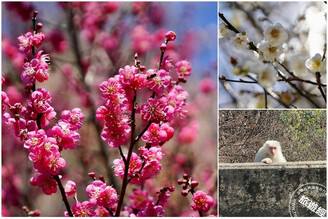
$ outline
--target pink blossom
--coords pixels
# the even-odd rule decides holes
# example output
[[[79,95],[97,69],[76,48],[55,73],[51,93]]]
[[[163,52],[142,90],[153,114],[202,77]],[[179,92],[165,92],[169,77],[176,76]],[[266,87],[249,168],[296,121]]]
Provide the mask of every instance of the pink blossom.
[[[24,69],[21,75],[22,80],[25,84],[30,85],[34,84],[37,79],[40,82],[48,81],[47,80],[49,76],[48,71],[48,66],[47,62],[51,61],[48,54],[43,54],[42,50],[37,53],[37,54],[34,59],[33,59],[29,62],[24,63],[23,68]]]
[[[174,112],[174,108],[171,106],[167,105],[167,104],[164,99],[157,99],[149,98],[147,102],[141,106],[141,109],[142,119],[147,121],[151,121],[157,123],[163,122],[167,122],[173,119],[172,117]]]
[[[141,56],[151,49],[151,47],[153,39],[152,35],[149,33],[145,26],[141,25],[138,25],[134,27],[131,32],[132,38],[132,50],[137,53]]]
[[[72,206],[72,210],[75,217],[92,217],[96,215],[96,212],[92,209],[93,205],[89,202],[87,201],[85,201],[81,203],[77,202]]]
[[[164,130],[166,132],[167,136],[166,141],[168,141],[174,136],[174,132],[175,132],[173,128],[168,124],[170,123],[165,123],[161,125],[161,130]]]
[[[105,81],[100,84],[99,87],[102,93],[102,98],[107,99],[111,97],[112,95],[116,95],[122,92],[122,87],[117,78],[113,77],[112,77],[107,80],[109,81]]]
[[[161,128],[158,124],[154,123],[152,123],[142,137],[142,140],[146,142],[151,144],[152,146],[156,146],[163,142],[167,141],[168,137],[167,132]]]
[[[18,37],[19,43],[19,50],[24,52],[26,53],[30,51],[31,49],[32,44],[32,40],[33,34],[31,32],[27,32],[27,33]]]
[[[85,117],[80,108],[74,108],[72,111],[66,110],[65,109],[62,113],[61,119],[62,117],[62,121],[69,123],[69,129],[73,131],[75,131],[81,128],[82,126],[82,121],[84,118]]]
[[[145,161],[149,162],[154,161],[158,161],[158,162],[162,160],[163,155],[162,151],[160,147],[152,147],[148,149],[144,147],[142,147],[138,149],[138,151],[142,156]]]
[[[50,136],[54,137],[57,140],[58,146],[62,147],[64,149],[73,149],[76,147],[76,143],[80,138],[80,134],[75,131],[70,130],[70,124],[66,122],[60,121],[52,128],[52,129],[48,131]]]
[[[2,91],[1,93],[2,99],[1,104],[2,102],[2,115],[5,111],[6,107],[9,103],[9,99],[6,93]]]
[[[23,71],[21,75],[21,79],[25,84],[30,85],[34,84],[36,79],[35,77],[36,69],[38,63],[36,62],[32,62],[32,61],[30,62],[25,62],[23,66]]]
[[[159,173],[162,168],[160,161],[162,160],[163,154],[160,147],[152,147],[149,149],[142,147],[143,148],[139,148],[138,152],[141,154],[146,163],[145,164],[143,169],[142,169],[140,181],[142,182],[145,180],[150,178]]]
[[[14,105],[16,103],[22,103],[23,101],[23,97],[24,99],[22,92],[18,90],[15,86],[8,86],[6,89],[6,93],[9,99],[9,103],[12,105]]]
[[[31,177],[30,183],[32,186],[36,186],[41,187],[43,192],[47,195],[50,195],[57,192],[57,182],[52,178],[51,174],[47,173],[37,173],[32,179]]]
[[[48,41],[52,44],[52,46],[56,52],[62,52],[66,51],[68,47],[68,43],[65,39],[63,32],[59,29],[55,29],[50,33],[47,34]]]
[[[40,47],[45,38],[45,35],[44,34],[40,32],[41,33],[34,34],[32,38],[31,39],[31,45],[33,46]]]
[[[52,153],[52,154],[46,157],[45,157],[44,161],[44,165],[47,166],[47,172],[48,172],[52,175],[56,175],[58,174],[60,169],[65,168],[66,164],[66,161],[61,157],[61,153],[57,152],[56,153]]]
[[[42,129],[38,129],[40,130],[30,132],[26,135],[28,135],[28,140],[24,143],[24,147],[27,148],[31,148],[38,147],[44,144],[45,141],[47,137],[44,130]]]
[[[99,217],[108,217],[112,216],[110,214],[105,207],[99,206],[98,206],[96,210],[95,209],[96,215],[94,216]]]
[[[179,77],[180,78],[186,79],[185,78],[189,76],[190,76],[191,72],[191,66],[189,62],[185,60],[181,60],[183,61],[178,61],[175,65],[177,73]]]
[[[25,57],[25,54],[21,53],[18,49],[15,43],[15,47],[11,42],[10,39],[4,36],[3,35],[2,44],[2,52],[10,59],[12,63],[17,69],[21,69],[22,64],[23,65]]]
[[[190,124],[190,125],[183,127],[178,135],[178,141],[181,143],[187,144],[191,144],[193,142],[197,139],[198,135],[197,135],[199,127],[198,123],[195,121]]]
[[[141,211],[138,212],[137,216],[140,217],[162,217],[165,211],[161,205],[155,205],[153,202],[149,201],[145,209]]]
[[[155,70],[151,69],[147,71],[147,76],[150,77],[148,84],[149,88],[156,92],[156,93],[160,93],[164,91],[171,83],[171,77],[169,76],[169,72],[166,71],[162,69],[156,72]]]
[[[133,191],[133,192],[129,197],[130,200],[134,209],[142,209],[146,208],[147,205],[150,200],[150,198],[148,196],[148,192],[140,189],[137,189]]]
[[[104,7],[107,13],[112,13],[116,11],[117,11],[121,4],[120,2],[104,2],[103,8]]]
[[[108,186],[100,192],[97,199],[97,204],[104,207],[112,209],[115,209],[118,200],[118,196],[116,191],[113,187],[109,186]]]
[[[206,94],[210,93],[214,90],[215,86],[215,82],[210,78],[205,78],[199,83],[199,87],[200,91]]]
[[[127,142],[126,129],[125,129],[121,127],[112,128],[105,126],[105,127],[102,132],[101,137],[103,140],[107,142],[110,147],[115,148],[125,144]]]
[[[97,203],[97,199],[100,193],[106,188],[106,184],[103,182],[99,180],[96,180],[91,184],[86,187],[86,192],[87,194],[90,198],[89,202],[95,204]]]
[[[7,118],[8,120],[8,124],[12,126],[15,132],[16,136],[20,138],[20,140],[26,142],[24,141],[28,140],[28,132],[31,131],[37,131],[38,129],[36,121],[32,120],[26,121],[26,120],[21,118],[18,120],[14,119],[16,118]],[[9,113],[8,115],[10,116]]]
[[[130,177],[137,173],[140,169],[142,165],[142,161],[139,156],[135,153],[132,153],[130,161],[128,173],[128,177]],[[113,161],[114,165],[114,171],[115,175],[123,179],[124,175],[125,165],[123,160],[122,158],[120,159],[116,159]],[[134,178],[135,179],[131,181],[131,184],[135,184],[139,181],[138,180]],[[124,156],[127,158],[127,155]]]
[[[32,106],[36,113],[44,113],[49,110],[50,107],[51,97],[50,93],[45,89],[43,88],[39,88],[31,94],[31,98]]]
[[[66,183],[64,190],[65,188],[65,192],[67,196],[71,196],[75,194],[76,192],[76,186],[75,182],[74,182],[70,180]]]
[[[56,114],[56,112],[55,112],[53,107],[51,107],[44,113],[43,113],[40,119],[40,122],[41,128],[47,127],[52,119],[55,118]]]
[[[119,72],[120,78],[120,82],[125,85],[131,85],[132,81],[134,80],[135,76],[136,75],[138,71],[136,67],[132,66],[128,66],[128,65],[123,68],[125,69],[120,68]]]
[[[198,190],[198,191],[194,193],[192,197],[193,203],[191,204],[191,208],[196,211],[200,211],[203,213],[207,213],[213,205],[214,204],[214,200],[213,198],[202,191]]]

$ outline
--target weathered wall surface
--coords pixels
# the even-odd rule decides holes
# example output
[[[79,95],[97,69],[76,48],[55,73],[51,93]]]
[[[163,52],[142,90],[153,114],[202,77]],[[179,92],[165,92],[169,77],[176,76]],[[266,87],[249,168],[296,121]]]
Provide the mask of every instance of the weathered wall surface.
[[[307,183],[318,183],[326,186],[326,161],[308,161],[306,162],[290,162],[283,164],[275,164],[269,165],[258,163],[221,164],[219,164],[219,216],[289,216],[289,199],[293,192],[300,186]]]

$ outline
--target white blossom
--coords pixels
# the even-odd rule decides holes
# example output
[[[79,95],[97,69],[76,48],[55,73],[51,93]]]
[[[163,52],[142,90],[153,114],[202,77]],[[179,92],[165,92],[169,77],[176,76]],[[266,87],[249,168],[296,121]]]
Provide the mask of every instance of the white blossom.
[[[223,24],[225,23],[220,23],[219,28],[219,38],[222,38],[228,36],[230,33],[231,32],[227,26],[228,25]]]
[[[284,42],[288,39],[288,34],[280,23],[277,23],[277,24],[269,26],[264,31],[264,36],[265,40],[269,42],[271,46],[277,46]]]
[[[322,61],[322,58],[320,54],[314,54],[316,55],[311,58],[307,59],[305,63],[306,67],[312,72],[314,73],[318,72],[323,73],[325,72],[325,61]]]
[[[230,39],[231,44],[233,45],[235,49],[239,50],[243,47],[247,47],[247,45],[249,41],[248,37],[247,36],[240,33],[237,34],[233,37]]]
[[[272,62],[277,60],[283,53],[283,49],[282,44],[275,46],[271,45],[268,41],[262,41],[258,46],[259,52],[260,50],[260,55],[262,56],[264,60]]]
[[[310,75],[309,74],[307,69],[305,65],[306,57],[303,55],[294,55],[289,58],[288,59],[289,67],[290,65],[290,70],[297,76],[303,78],[305,78]]]
[[[273,66],[269,64],[264,64],[260,63],[256,66],[255,66],[253,70],[256,75],[257,73],[258,83],[264,88],[269,90],[273,90],[272,89],[275,84],[277,80],[277,73]]]

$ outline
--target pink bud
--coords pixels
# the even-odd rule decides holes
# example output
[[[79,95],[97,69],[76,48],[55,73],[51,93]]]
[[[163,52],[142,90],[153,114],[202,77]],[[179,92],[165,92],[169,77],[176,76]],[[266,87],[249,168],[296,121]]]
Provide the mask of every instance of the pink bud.
[[[169,41],[174,41],[176,39],[176,35],[175,32],[171,31],[169,31],[165,34],[165,38]]]
[[[88,177],[92,177],[90,178],[95,179],[95,172],[91,172],[87,174],[90,176]]]
[[[181,193],[181,195],[186,196],[188,195],[188,190],[183,190]]]
[[[191,183],[191,187],[194,188],[198,186],[198,182],[196,181],[192,181]]]
[[[169,189],[170,192],[174,192],[175,191],[175,187],[174,186],[170,186]]]
[[[33,18],[36,18],[38,14],[38,11],[33,11]]]
[[[37,30],[41,30],[43,26],[42,23],[38,23],[36,26]]]
[[[168,46],[164,43],[163,42],[160,46],[160,50],[163,51],[165,51],[167,47]]]

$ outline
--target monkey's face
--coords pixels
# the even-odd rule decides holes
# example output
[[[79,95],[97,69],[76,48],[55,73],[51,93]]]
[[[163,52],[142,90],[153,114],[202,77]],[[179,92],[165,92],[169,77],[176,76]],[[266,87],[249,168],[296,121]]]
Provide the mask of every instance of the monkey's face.
[[[269,152],[272,157],[274,157],[276,155],[277,151],[277,146],[269,146]]]

